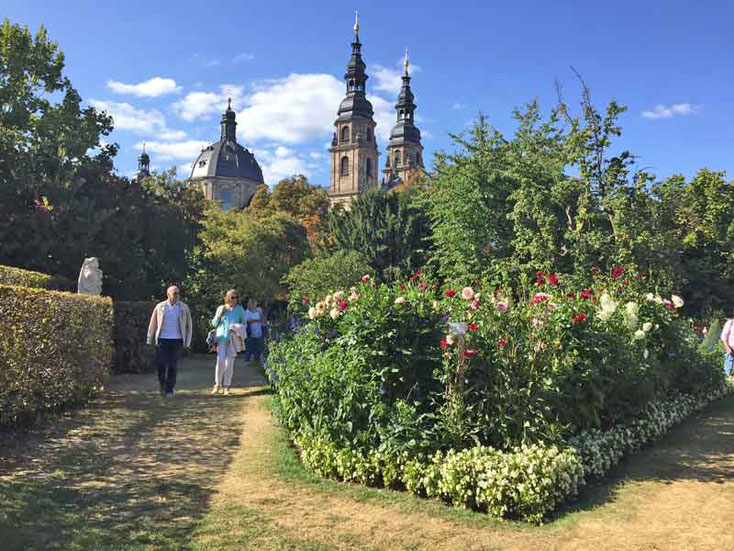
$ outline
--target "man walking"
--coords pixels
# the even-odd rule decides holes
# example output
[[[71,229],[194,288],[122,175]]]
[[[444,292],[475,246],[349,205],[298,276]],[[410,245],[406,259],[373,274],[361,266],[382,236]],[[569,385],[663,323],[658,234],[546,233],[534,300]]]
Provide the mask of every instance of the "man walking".
[[[189,308],[186,304],[179,300],[179,290],[177,286],[172,286],[167,289],[167,300],[156,305],[153,311],[149,325],[147,336],[147,343],[151,346],[154,342],[157,347],[156,362],[161,394],[168,398],[174,395],[178,363],[182,347],[190,348],[192,336],[192,320]]]

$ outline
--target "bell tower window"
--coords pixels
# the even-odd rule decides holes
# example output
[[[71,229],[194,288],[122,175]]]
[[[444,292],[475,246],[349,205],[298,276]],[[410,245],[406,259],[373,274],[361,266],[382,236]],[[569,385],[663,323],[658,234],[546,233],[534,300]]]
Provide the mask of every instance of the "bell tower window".
[[[399,150],[395,152],[394,157],[395,161],[394,161],[396,166],[400,164],[401,162],[401,157],[400,152]]]
[[[340,165],[340,175],[343,176],[348,176],[349,174],[349,158],[345,156],[341,158]]]
[[[368,158],[366,161],[366,175],[367,177],[371,177],[372,175],[372,159]]]
[[[346,126],[346,125],[342,127],[341,132],[341,142],[344,143],[349,143],[350,139],[349,132],[349,126]]]

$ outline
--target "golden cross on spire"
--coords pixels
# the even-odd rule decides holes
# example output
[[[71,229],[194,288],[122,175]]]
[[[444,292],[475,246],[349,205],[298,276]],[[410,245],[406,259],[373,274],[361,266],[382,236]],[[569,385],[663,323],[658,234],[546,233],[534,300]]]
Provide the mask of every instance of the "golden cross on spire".
[[[355,20],[354,29],[355,35],[357,35],[359,31],[359,17],[358,10],[355,10]]]
[[[404,70],[404,75],[408,77],[409,59],[409,54],[408,49],[406,46],[403,64]]]

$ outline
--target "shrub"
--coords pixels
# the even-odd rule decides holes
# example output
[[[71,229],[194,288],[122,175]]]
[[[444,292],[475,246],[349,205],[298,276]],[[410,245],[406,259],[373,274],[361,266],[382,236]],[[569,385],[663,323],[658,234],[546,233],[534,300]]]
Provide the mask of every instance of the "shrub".
[[[0,266],[0,284],[7,285],[21,286],[33,288],[39,288],[62,291],[76,292],[77,288],[77,283],[67,278],[57,276],[53,276],[38,272],[7,266]]]
[[[308,259],[294,267],[283,280],[288,289],[288,303],[292,311],[307,310],[310,301],[316,302],[322,296],[340,289],[348,288],[363,275],[372,271],[366,259],[361,252],[351,251],[337,251],[333,255]]]
[[[152,369],[154,353],[153,348],[146,346],[147,332],[149,322],[155,303],[144,301],[114,301],[114,336],[115,352],[113,368],[117,372],[140,372]]]
[[[85,401],[101,387],[110,368],[112,357],[112,306],[110,298],[89,296],[12,286],[0,285],[0,425],[9,426],[32,420],[39,413]]]

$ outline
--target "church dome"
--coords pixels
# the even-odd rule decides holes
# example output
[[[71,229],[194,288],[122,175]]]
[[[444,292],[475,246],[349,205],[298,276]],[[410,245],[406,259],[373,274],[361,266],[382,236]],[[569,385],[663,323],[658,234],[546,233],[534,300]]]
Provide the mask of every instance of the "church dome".
[[[193,165],[190,179],[218,177],[248,179],[260,183],[264,183],[262,171],[253,154],[239,144],[228,139],[223,139],[203,149]]]
[[[225,178],[246,179],[259,184],[264,183],[262,171],[253,154],[236,142],[236,115],[231,106],[231,98],[229,98],[227,108],[223,113],[221,119],[221,128],[220,141],[214,143],[202,150],[192,167],[190,179],[205,178]]]

